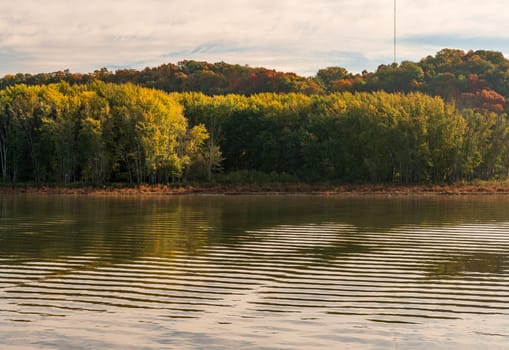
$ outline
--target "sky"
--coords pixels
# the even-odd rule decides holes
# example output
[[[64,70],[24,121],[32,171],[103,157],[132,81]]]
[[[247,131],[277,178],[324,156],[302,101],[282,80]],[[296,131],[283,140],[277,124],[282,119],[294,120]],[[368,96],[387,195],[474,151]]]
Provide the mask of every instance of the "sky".
[[[139,69],[189,59],[264,67],[309,76],[315,75],[319,69],[331,66],[341,66],[353,72],[372,71],[381,64],[388,64],[393,62],[393,0],[135,0],[0,0],[0,77],[6,74],[50,72],[67,69],[73,72],[90,72],[103,67],[113,70],[123,68]],[[409,60],[417,61],[446,47],[468,50],[489,49],[509,54],[509,2],[505,0],[397,0],[397,61]]]

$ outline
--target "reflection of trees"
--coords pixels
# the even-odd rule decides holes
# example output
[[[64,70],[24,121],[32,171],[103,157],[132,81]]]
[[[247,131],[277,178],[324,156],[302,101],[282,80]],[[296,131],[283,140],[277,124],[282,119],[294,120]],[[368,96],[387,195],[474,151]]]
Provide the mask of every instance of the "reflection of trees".
[[[19,196],[0,199],[2,211],[0,231],[0,238],[3,243],[0,247],[0,256],[14,256],[20,259],[39,259],[50,260],[70,256],[94,255],[105,264],[132,260],[142,256],[166,257],[180,251],[192,254],[208,243],[208,225],[214,223],[214,218],[219,216],[212,211],[205,212],[188,207],[177,198],[170,200],[162,200],[143,198],[81,198],[50,196]]]
[[[226,306],[230,315],[263,311],[300,312],[304,307],[341,313],[375,314],[390,320],[408,317],[442,317],[444,313],[474,312],[484,306],[485,301],[474,302],[477,294],[488,300],[501,281],[495,278],[486,289],[474,287],[480,281],[471,272],[505,275],[507,260],[500,243],[507,244],[501,224],[505,219],[509,199],[497,197],[460,199],[439,198],[325,197],[304,196],[264,197],[227,197],[209,196],[108,198],[94,197],[19,196],[0,198],[0,268],[3,278],[0,282],[11,287],[15,294],[5,295],[15,301],[41,297],[57,304],[82,303],[120,307],[153,307],[178,316],[198,315],[213,308]],[[468,281],[461,285],[461,295],[454,297],[457,279]],[[485,233],[495,228],[499,233],[483,234],[474,230],[481,223]],[[436,281],[451,276],[452,283]]]
[[[478,273],[501,274],[504,272],[507,259],[508,258],[504,255],[489,253],[485,253],[481,254],[473,254],[464,256],[454,257],[447,261],[443,262],[438,262],[431,267],[430,276],[437,278],[451,276],[457,276],[466,273]]]
[[[235,232],[265,228],[277,225],[288,224],[292,225],[330,222],[346,224],[356,227],[359,232],[366,231],[387,232],[397,227],[425,225],[440,226],[462,225],[472,223],[495,222],[507,222],[507,211],[509,207],[509,198],[502,196],[395,196],[390,197],[382,195],[366,196],[359,195],[346,197],[302,196],[274,196],[228,197],[223,200],[216,197],[208,198],[207,201],[219,205],[225,231]],[[232,237],[222,237],[227,240]]]
[[[502,222],[506,220],[509,201],[506,197],[402,197],[390,198],[378,196],[327,197],[321,196],[238,196],[230,197],[208,196],[160,197],[91,197],[50,196],[5,196],[0,199],[0,255],[31,259],[56,259],[67,256],[95,255],[105,263],[111,263],[134,260],[139,257],[171,257],[176,254],[203,255],[210,246],[245,246],[257,241],[271,238],[251,232],[282,225],[301,225],[330,223],[348,226],[348,230],[338,231],[337,238],[326,245],[306,246],[298,250],[302,254],[328,260],[347,253],[357,253],[365,251],[371,245],[365,233],[374,232],[389,232],[398,227],[410,227],[422,225],[443,226],[495,222]],[[376,249],[385,249],[379,245]]]
[[[372,249],[368,245],[364,245],[360,243],[336,241],[329,246],[323,247],[306,247],[299,250],[300,255],[311,257],[320,261],[331,261],[335,259],[341,255],[352,255],[366,253]]]
[[[497,196],[442,196],[438,195],[429,197],[419,196],[405,196],[397,197],[376,196],[356,197],[345,199],[343,203],[337,201],[332,210],[327,214],[333,215],[332,219],[357,227],[359,231],[367,231],[386,232],[401,226],[420,226],[424,225],[437,226],[451,226],[476,223],[497,222],[507,222],[507,211],[509,207],[509,198]]]

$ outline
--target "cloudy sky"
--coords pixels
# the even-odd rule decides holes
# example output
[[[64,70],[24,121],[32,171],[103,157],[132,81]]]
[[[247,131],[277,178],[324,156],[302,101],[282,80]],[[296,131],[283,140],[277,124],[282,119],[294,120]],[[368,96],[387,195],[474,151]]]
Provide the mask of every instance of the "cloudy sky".
[[[89,72],[102,67],[117,68],[140,68],[188,59],[245,64],[295,72],[305,75],[314,75],[318,69],[330,66],[342,66],[351,71],[374,70],[380,64],[391,63],[393,59],[393,0],[99,0],[0,0],[0,75],[22,72],[35,73],[69,69],[74,72]],[[417,60],[445,47],[467,49],[492,49],[509,54],[509,2],[505,0],[397,0],[398,14],[398,60]]]

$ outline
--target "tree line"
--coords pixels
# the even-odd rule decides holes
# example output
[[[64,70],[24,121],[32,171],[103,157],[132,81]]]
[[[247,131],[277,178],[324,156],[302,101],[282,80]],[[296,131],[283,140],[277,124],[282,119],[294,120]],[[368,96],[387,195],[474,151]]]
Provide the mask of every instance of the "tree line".
[[[168,93],[129,84],[115,84],[95,81],[87,84],[71,85],[65,82],[40,86],[14,85],[0,91],[0,169],[3,182],[69,183],[74,182],[101,184],[115,182],[138,183],[165,183],[183,181],[260,181],[267,178],[274,181],[333,182],[386,182],[407,184],[452,182],[464,180],[506,178],[509,174],[509,125],[506,114],[468,108],[459,109],[452,103],[422,93],[344,92],[321,95],[261,93],[248,96],[236,94],[209,96],[200,92]],[[252,177],[253,174],[268,174],[268,177]]]
[[[398,64],[381,65],[373,72],[352,73],[341,67],[329,67],[319,70],[314,77],[303,77],[293,73],[286,73],[264,68],[229,64],[223,62],[211,63],[188,60],[174,64],[170,63],[152,68],[148,67],[140,71],[132,69],[120,69],[113,72],[105,68],[86,74],[72,73],[68,70],[51,73],[7,75],[0,79],[0,89],[18,84],[43,85],[65,81],[71,84],[87,84],[97,80],[118,84],[131,83],[168,92],[202,92],[208,95],[219,95],[234,94],[249,95],[266,92],[283,93],[300,93],[308,95],[342,92],[372,92],[379,91],[408,93],[418,92],[441,97],[448,102],[454,102],[458,108],[469,108],[477,111],[508,112],[506,101],[509,96],[509,61],[499,52],[482,50],[466,52],[462,50],[444,49],[431,56],[426,57],[417,62],[405,61]]]
[[[87,74],[73,73],[67,70],[50,73],[28,74],[22,73],[7,75],[0,79],[0,89],[17,84],[36,85],[43,85],[65,81],[71,84],[85,84],[98,80],[111,83],[120,84],[131,83],[168,92],[186,92],[191,91],[202,92],[209,95],[227,94],[232,93],[248,95],[264,92],[288,93],[293,92],[312,94],[324,92],[314,79],[299,76],[294,73],[286,73],[260,67],[252,67],[235,64],[228,64],[223,62],[215,63],[210,63],[191,60],[186,60],[175,64],[170,63],[152,68],[148,67],[140,71],[133,69],[120,69],[113,72],[105,68]]]
[[[43,86],[16,85],[0,91],[0,153],[1,175],[4,182],[26,181],[67,183],[74,182],[89,182],[98,184],[108,182],[168,182],[182,177],[186,169],[195,158],[207,136],[206,129],[201,125],[189,126],[181,105],[172,96],[160,91],[138,87],[131,84],[119,85],[97,82],[86,85],[71,86],[67,83],[52,84]]]

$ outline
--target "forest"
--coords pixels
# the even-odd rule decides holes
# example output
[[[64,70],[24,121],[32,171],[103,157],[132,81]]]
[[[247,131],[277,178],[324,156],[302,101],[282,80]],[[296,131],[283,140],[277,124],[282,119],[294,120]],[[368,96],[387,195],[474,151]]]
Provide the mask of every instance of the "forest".
[[[215,182],[235,183],[256,182],[387,183],[411,184],[456,182],[466,180],[507,178],[509,171],[509,124],[506,114],[485,109],[459,108],[452,102],[420,92],[338,92],[326,94],[280,93],[267,92],[249,95],[233,94],[210,96],[200,92],[177,92],[169,93],[132,84],[115,84],[97,80],[84,84],[59,83],[33,86],[18,84],[0,90],[0,156],[1,178],[4,183],[26,182],[67,184],[150,183]]]
[[[8,75],[0,79],[0,178],[3,183],[25,182],[66,184],[151,183],[213,182],[236,183],[254,182],[387,183],[412,184],[504,179],[509,176],[509,129],[506,100],[509,95],[509,61],[499,52],[444,49],[419,61],[379,66],[376,71],[353,74],[338,66],[319,70],[314,77],[301,77],[296,74],[246,66],[189,61],[136,71],[128,70],[109,71],[104,69],[88,74],[66,72]]]

